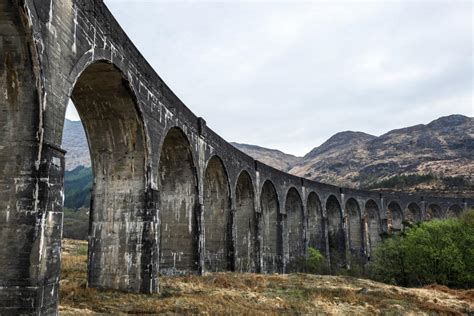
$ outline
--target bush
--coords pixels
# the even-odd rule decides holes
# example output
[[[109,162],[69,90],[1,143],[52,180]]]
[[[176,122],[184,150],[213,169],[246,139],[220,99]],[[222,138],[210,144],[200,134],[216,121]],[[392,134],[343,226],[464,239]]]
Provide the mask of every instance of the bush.
[[[455,287],[470,288],[474,286],[474,211],[469,211],[459,219],[438,220],[427,222],[411,227],[405,234],[386,239],[375,251],[375,260],[368,265],[371,277],[382,282],[396,284],[404,286],[418,286],[435,283]]]
[[[328,272],[327,261],[325,257],[320,253],[320,251],[312,247],[308,247],[308,254],[304,263],[304,269],[307,273],[318,274],[327,274]]]

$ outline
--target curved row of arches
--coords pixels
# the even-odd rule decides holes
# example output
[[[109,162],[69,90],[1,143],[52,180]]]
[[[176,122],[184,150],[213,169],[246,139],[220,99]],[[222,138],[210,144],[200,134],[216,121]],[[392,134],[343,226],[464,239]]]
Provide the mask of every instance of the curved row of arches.
[[[327,257],[331,267],[338,269],[347,267],[352,258],[371,258],[375,245],[381,241],[384,232],[379,204],[370,199],[364,204],[353,198],[342,201],[332,193],[322,201],[316,192],[309,192],[305,202],[295,187],[289,188],[284,199],[280,199],[274,184],[269,180],[265,181],[258,192],[249,173],[242,170],[232,188],[224,162],[219,156],[213,156],[207,161],[202,175],[198,175],[198,169],[188,137],[179,127],[172,127],[167,132],[161,146],[156,183],[159,197],[157,215],[159,219],[158,240],[160,274],[177,274],[203,271],[279,272],[300,271],[308,246],[318,249]],[[91,232],[95,232],[95,226],[111,228],[98,230],[100,235],[90,237],[90,251],[95,254],[104,252],[103,256],[91,256],[98,260],[109,260],[105,250],[109,248],[99,242],[105,234],[120,232],[126,220],[117,221],[118,218],[131,218],[133,210],[145,208],[139,194],[145,190],[146,168],[148,156],[146,133],[131,87],[127,86],[119,70],[111,63],[96,63],[89,66],[81,75],[75,86],[71,97],[80,115],[88,137],[94,174],[93,200],[91,204]],[[423,220],[459,215],[463,210],[455,204],[445,212],[436,204],[427,205],[425,214],[417,203],[410,203],[404,211],[398,202],[392,201],[386,206],[387,230],[392,233],[400,232],[408,225]],[[99,280],[104,272],[99,271],[95,274]],[[121,262],[114,262],[111,267],[118,266]],[[202,190],[198,177],[202,176]],[[111,226],[102,225],[111,221]]]
[[[297,271],[301,269],[301,259],[305,257],[307,247],[316,248],[326,255],[333,269],[346,268],[354,258],[367,260],[373,256],[373,249],[382,239],[384,232],[380,206],[371,198],[363,204],[354,198],[348,198],[342,206],[336,195],[330,194],[322,204],[317,192],[311,191],[304,202],[296,187],[290,187],[281,206],[277,190],[269,179],[264,182],[258,195],[250,174],[246,171],[241,171],[235,184],[235,203],[232,205],[231,186],[224,162],[217,156],[211,157],[206,165],[203,177],[202,206],[199,206],[198,180],[190,145],[183,131],[176,127],[169,129],[163,144],[159,167],[160,217],[160,271],[164,274],[175,274],[198,271],[200,267],[206,271],[274,272]],[[398,202],[392,200],[387,206],[387,230],[392,233],[400,232],[408,225],[421,221],[423,217],[420,205],[411,202],[404,211]],[[426,219],[460,215],[462,208],[456,205],[449,208],[449,214],[442,214],[439,206],[432,204],[427,207]],[[203,254],[200,260],[199,252]]]

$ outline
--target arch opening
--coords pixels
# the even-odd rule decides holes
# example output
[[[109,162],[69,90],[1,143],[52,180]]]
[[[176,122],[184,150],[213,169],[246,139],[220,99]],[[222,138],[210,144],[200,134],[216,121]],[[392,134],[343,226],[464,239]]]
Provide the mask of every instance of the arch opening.
[[[152,291],[152,289],[145,290],[139,278],[134,278],[130,276],[143,274],[141,267],[141,257],[146,253],[146,247],[139,248],[145,228],[143,224],[129,226],[130,222],[143,223],[142,219],[146,207],[145,189],[146,149],[145,130],[137,106],[136,98],[123,75],[114,65],[106,62],[97,62],[88,66],[79,77],[72,92],[71,99],[81,119],[89,144],[93,179],[91,194],[88,245],[88,286],[92,287],[120,289],[130,291]],[[147,283],[153,284],[153,280]]]
[[[381,233],[381,226],[380,222],[379,209],[375,201],[371,200],[368,200],[365,205],[366,223],[366,232],[368,236],[367,240],[368,244],[367,249],[367,256],[369,260],[373,257],[373,252],[376,246],[382,242]]]
[[[288,253],[289,257],[288,268],[289,272],[301,271],[301,263],[305,253],[304,240],[304,210],[302,201],[298,191],[294,188],[290,188],[287,194],[285,206],[286,214],[288,238]]]
[[[328,236],[329,256],[332,270],[336,269],[340,269],[345,267],[345,240],[342,221],[342,210],[339,202],[335,196],[331,194],[326,202],[326,208],[328,224],[327,227]]]
[[[229,183],[226,171],[222,161],[219,157],[213,156],[209,161],[205,173],[203,198],[204,196],[204,208],[203,212],[204,222],[204,269],[208,271],[223,271],[233,269],[232,263],[233,259],[231,257],[233,252],[232,239],[232,224],[230,210],[230,194]]]
[[[282,237],[281,216],[279,208],[278,196],[275,187],[268,179],[263,185],[260,197],[260,203],[262,211],[261,218],[261,224],[262,230],[260,234],[262,239],[261,253],[263,266],[263,272],[266,273],[281,272],[282,264]]]
[[[348,226],[349,246],[350,252],[352,256],[358,257],[362,257],[363,247],[363,231],[361,219],[361,215],[360,208],[358,203],[355,199],[351,198],[346,203],[346,208],[348,220]]]
[[[388,204],[387,209],[387,214],[389,229],[392,233],[398,233],[402,231],[403,227],[403,215],[402,210],[400,206],[397,202],[393,201]]]
[[[430,221],[428,220],[440,219],[444,218],[442,210],[440,206],[436,204],[431,204],[427,207],[426,212],[426,220]]]
[[[422,220],[422,216],[421,209],[416,203],[410,203],[407,208],[407,211],[405,217],[405,221],[409,224],[411,225],[419,222]]]
[[[158,184],[160,200],[159,212],[160,222],[160,259],[160,273],[167,275],[180,274],[198,271],[198,246],[196,213],[197,195],[197,182],[191,149],[187,137],[180,129],[175,127],[169,130],[164,140],[161,151],[159,165]]]
[[[448,208],[446,217],[449,218],[460,217],[463,211],[462,207],[458,205],[452,205]]]
[[[324,253],[325,251],[324,233],[323,226],[323,219],[322,208],[320,200],[318,196],[315,192],[311,192],[308,196],[307,203],[308,223],[307,234],[308,242],[308,246],[319,250],[320,252]]]
[[[235,223],[236,237],[235,235],[236,249],[236,270],[240,272],[256,272],[256,238],[255,201],[252,179],[248,173],[244,171],[240,175],[237,181],[236,190],[236,202]]]

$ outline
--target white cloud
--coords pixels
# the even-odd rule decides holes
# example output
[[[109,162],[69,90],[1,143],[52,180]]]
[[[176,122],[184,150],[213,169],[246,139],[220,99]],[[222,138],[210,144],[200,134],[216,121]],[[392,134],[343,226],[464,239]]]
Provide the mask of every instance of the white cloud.
[[[212,128],[227,140],[250,143],[277,148],[290,153],[302,155],[337,132],[345,130],[358,130],[379,135],[391,129],[426,122],[443,115],[458,113],[473,116],[473,4],[469,1],[179,1],[105,0],[109,7],[127,33],[162,78],[196,115],[203,116]]]

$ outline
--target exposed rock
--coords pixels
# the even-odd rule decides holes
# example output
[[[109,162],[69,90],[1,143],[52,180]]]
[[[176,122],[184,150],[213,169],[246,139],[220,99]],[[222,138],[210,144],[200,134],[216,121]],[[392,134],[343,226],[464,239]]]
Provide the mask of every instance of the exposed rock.
[[[293,174],[319,181],[347,187],[360,188],[418,189],[424,191],[453,191],[466,195],[472,194],[474,182],[474,118],[458,115],[452,115],[440,118],[426,125],[423,124],[391,131],[379,137],[360,132],[347,131],[336,134],[320,146],[315,148],[302,158],[298,158],[276,151],[260,147],[239,144],[238,148],[257,159],[267,163],[275,167]],[[403,186],[405,179],[402,179],[400,185],[384,181],[402,175],[410,175],[414,180]],[[421,175],[430,175],[422,179],[416,179]]]
[[[391,131],[379,137],[360,132],[347,131],[338,133],[303,157],[299,157],[276,150],[248,144],[232,143],[235,147],[256,159],[275,168],[300,176],[319,181],[352,188],[391,189],[416,189],[424,191],[452,191],[468,194],[472,193],[474,184],[474,118],[458,115],[453,115],[440,118],[425,125],[421,124]],[[66,167],[69,171],[80,165],[91,166],[87,142],[81,123],[66,120],[63,142],[63,146],[68,152],[66,159]],[[404,186],[389,186],[383,181],[399,175],[428,175],[431,177]]]
[[[297,157],[293,155],[287,154],[281,151],[273,149],[270,149],[254,145],[243,144],[232,142],[231,144],[240,150],[244,152],[255,159],[260,161],[268,165],[273,167],[287,172],[296,164],[301,161],[302,157]]]
[[[83,127],[81,121],[73,121],[66,119],[64,127],[62,146],[67,152],[66,157],[66,170],[72,170],[79,166],[90,167],[91,164],[90,159],[89,149],[85,132]]]

